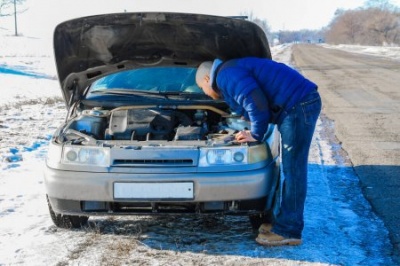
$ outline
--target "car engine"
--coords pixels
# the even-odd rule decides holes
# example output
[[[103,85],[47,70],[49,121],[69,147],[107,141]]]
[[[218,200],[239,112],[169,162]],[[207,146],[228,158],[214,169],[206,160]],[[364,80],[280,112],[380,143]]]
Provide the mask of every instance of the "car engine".
[[[86,136],[93,140],[144,141],[213,141],[222,140],[227,143],[232,140],[231,136],[239,130],[251,128],[249,122],[237,117],[226,116],[206,109],[164,109],[132,107],[121,107],[110,110],[106,110],[99,108],[95,108],[88,110],[84,110],[78,115],[68,122],[60,134],[63,138],[60,142],[69,141],[76,141]]]

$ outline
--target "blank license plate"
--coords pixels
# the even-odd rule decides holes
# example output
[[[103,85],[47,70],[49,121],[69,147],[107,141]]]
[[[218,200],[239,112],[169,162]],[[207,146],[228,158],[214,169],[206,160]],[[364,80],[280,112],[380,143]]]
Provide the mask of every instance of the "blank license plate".
[[[158,199],[162,200],[175,199],[194,199],[194,187],[193,182],[179,182],[157,183],[144,183],[141,182],[137,183],[114,183],[114,199],[141,199],[154,200]]]

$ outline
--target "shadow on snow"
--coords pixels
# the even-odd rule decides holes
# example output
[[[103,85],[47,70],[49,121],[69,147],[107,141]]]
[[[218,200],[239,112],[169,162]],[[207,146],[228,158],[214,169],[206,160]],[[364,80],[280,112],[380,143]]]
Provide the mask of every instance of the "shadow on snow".
[[[54,79],[54,78],[48,75],[37,73],[31,71],[27,71],[27,68],[25,67],[9,67],[6,65],[0,65],[0,74],[4,74],[17,75],[24,76],[41,79]]]

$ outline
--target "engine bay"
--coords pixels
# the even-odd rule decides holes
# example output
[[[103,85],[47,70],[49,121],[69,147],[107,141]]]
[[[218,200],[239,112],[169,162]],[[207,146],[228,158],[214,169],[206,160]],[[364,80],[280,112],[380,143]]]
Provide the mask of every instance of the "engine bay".
[[[61,131],[57,141],[62,142],[69,142],[82,145],[88,142],[108,141],[120,141],[143,142],[160,141],[175,142],[194,141],[205,142],[209,145],[235,145],[234,134],[240,130],[250,129],[250,123],[237,116],[230,116],[218,109],[209,108],[206,106],[163,108],[146,108],[138,106],[128,106],[108,110],[97,107],[87,110],[83,110],[77,113],[75,117],[69,120]]]

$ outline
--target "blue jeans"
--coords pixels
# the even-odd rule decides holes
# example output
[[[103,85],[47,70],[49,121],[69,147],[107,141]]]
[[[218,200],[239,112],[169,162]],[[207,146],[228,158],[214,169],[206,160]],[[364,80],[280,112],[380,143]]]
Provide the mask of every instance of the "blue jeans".
[[[308,156],[311,143],[317,120],[320,113],[322,104],[318,91],[313,91],[307,95],[287,113],[281,124],[278,125],[278,129],[281,135],[281,175],[280,190],[277,196],[273,212],[274,222],[272,232],[285,237],[296,238],[301,238],[304,225],[304,219],[303,215],[307,189],[307,174]]]

